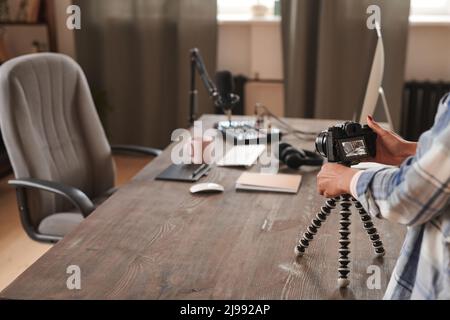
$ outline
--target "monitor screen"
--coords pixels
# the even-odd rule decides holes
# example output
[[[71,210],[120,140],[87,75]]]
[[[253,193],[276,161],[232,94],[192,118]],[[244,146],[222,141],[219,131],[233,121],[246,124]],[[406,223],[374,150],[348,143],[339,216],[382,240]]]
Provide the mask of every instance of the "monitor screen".
[[[379,96],[379,90],[382,86],[382,84],[385,66],[385,56],[383,40],[381,36],[381,31],[376,29],[377,33],[377,43],[375,51],[373,54],[373,58],[371,70],[368,79],[364,101],[361,109],[356,110],[357,118],[356,116],[355,121],[358,121],[358,116],[360,124],[367,124],[366,119],[368,115],[374,115],[376,108]]]

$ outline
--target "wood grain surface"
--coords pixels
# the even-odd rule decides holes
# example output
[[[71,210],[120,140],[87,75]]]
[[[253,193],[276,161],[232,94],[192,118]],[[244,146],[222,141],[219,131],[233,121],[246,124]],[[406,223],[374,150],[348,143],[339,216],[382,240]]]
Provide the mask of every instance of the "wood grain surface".
[[[0,294],[0,298],[15,299],[343,299],[377,299],[382,298],[403,241],[405,231],[403,227],[379,220],[374,221],[384,242],[387,253],[383,260],[375,260],[369,240],[357,215],[352,214],[351,237],[351,283],[348,289],[338,290],[337,285],[339,214],[335,211],[322,228],[303,258],[297,260],[294,254],[294,245],[324,201],[316,192],[316,171],[309,169],[299,170],[304,177],[298,195],[255,192],[237,192],[234,184],[244,169],[214,168],[203,181],[218,182],[226,188],[223,194],[193,195],[189,193],[190,184],[172,182],[154,181],[155,177],[170,164],[170,146],[164,154],[150,163],[134,178],[101,206],[73,232],[56,245]],[[290,123],[301,130],[320,131],[336,121],[289,119]],[[68,290],[66,284],[68,276],[66,267],[77,264],[81,270],[81,290]],[[369,275],[366,268],[370,265],[379,265],[383,283],[381,289],[368,289],[366,282]],[[284,140],[303,148],[314,149],[314,141],[301,141],[288,135]],[[221,116],[204,116],[204,127],[211,127]],[[283,173],[295,172],[282,168]]]

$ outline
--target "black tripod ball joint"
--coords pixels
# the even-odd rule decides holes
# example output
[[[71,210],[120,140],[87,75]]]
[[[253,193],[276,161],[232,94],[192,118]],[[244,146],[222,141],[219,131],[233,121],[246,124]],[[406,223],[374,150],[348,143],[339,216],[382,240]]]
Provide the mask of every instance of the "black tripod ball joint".
[[[326,201],[324,206],[322,206],[320,212],[317,214],[308,227],[306,232],[303,235],[298,244],[295,248],[295,252],[297,256],[301,257],[305,252],[306,248],[308,248],[310,241],[312,241],[320,228],[327,218],[331,213],[332,209],[335,209],[336,203],[340,198],[338,197],[333,199],[329,199]]]
[[[350,272],[349,266],[350,262],[350,247],[350,231],[351,219],[350,221],[351,212],[350,208],[352,204],[349,195],[342,195],[340,203],[341,207],[340,216],[341,214],[340,223],[340,227],[339,232],[340,236],[339,243],[340,246],[338,251],[339,253],[339,257],[338,261],[339,265],[338,270],[339,275],[338,280],[338,284],[341,289],[349,285],[348,275]]]
[[[376,258],[385,256],[385,251],[380,237],[375,227],[371,217],[365,210],[361,204],[361,203],[355,200],[355,208],[357,209],[364,227],[372,243],[375,252]]]
[[[350,244],[351,206],[354,205],[359,214],[364,227],[372,243],[376,257],[382,257],[385,253],[382,242],[374,225],[370,216],[359,202],[350,195],[344,194],[342,196],[326,200],[320,211],[313,219],[307,230],[300,239],[295,249],[295,253],[298,257],[302,257],[305,253],[311,242],[317,234],[320,228],[336,206],[339,201],[341,207],[340,211],[339,248],[338,287],[343,288],[348,286],[350,282],[348,278],[350,271]]]

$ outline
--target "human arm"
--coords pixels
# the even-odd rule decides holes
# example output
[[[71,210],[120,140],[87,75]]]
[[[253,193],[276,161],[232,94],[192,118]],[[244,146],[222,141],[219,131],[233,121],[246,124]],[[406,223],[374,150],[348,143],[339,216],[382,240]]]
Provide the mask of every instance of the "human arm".
[[[416,154],[417,143],[407,141],[402,138],[393,132],[383,128],[369,115],[367,120],[368,126],[377,134],[376,151],[376,157],[369,160],[383,164],[398,166],[407,158]],[[351,188],[355,189],[357,179],[362,172],[339,165],[335,164],[325,164],[318,176],[318,192],[322,195],[329,197],[333,197],[345,193],[351,193]]]
[[[421,139],[421,144],[417,154],[406,159],[399,168],[382,168],[367,170],[361,173],[334,163],[324,166],[318,177],[318,191],[323,195],[332,197],[344,193],[352,193],[363,205],[371,215],[385,218],[402,224],[413,225],[424,223],[442,212],[442,210],[450,204],[449,196],[450,170],[450,98],[444,98],[439,109],[433,128],[423,135]],[[417,145],[411,151],[417,149]]]
[[[353,193],[368,211],[371,215],[385,218],[392,221],[407,225],[416,225],[424,223],[441,213],[449,204],[450,197],[450,105],[448,99],[446,103],[441,104],[433,128],[423,135],[420,141],[419,150],[416,156],[408,158],[399,168],[383,168],[364,171],[357,178],[356,187]]]
[[[394,222],[407,225],[415,225],[425,223],[441,212],[449,204],[450,198],[450,126],[444,135],[438,139],[428,151],[417,161],[412,157],[398,168],[383,168],[360,171],[337,164],[326,164],[319,173],[317,187],[320,194],[329,198],[349,193],[359,200],[363,206],[372,216],[381,217]],[[351,187],[355,182],[354,177],[356,181],[354,192]]]
[[[327,198],[332,198],[343,194],[347,194],[351,193],[350,186],[351,186],[351,182],[354,176],[359,173],[359,171],[339,164],[333,163],[327,163],[323,165],[323,166],[317,177],[317,190],[319,194],[324,196]]]
[[[417,147],[417,143],[408,141],[405,140],[398,135],[391,131],[387,130],[383,128],[370,116],[368,116],[367,121],[368,126],[377,134],[376,150],[376,154],[375,158],[370,160],[379,163],[389,165],[399,166],[406,159],[411,156],[415,155]]]

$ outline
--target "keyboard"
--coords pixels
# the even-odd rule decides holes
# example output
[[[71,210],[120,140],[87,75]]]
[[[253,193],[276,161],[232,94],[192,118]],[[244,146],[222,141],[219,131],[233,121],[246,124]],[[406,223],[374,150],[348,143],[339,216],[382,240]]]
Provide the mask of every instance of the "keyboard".
[[[232,147],[232,149],[228,151],[224,157],[217,162],[217,166],[244,166],[248,167],[253,165],[258,159],[267,147],[264,145],[242,145],[240,146],[236,146]]]

